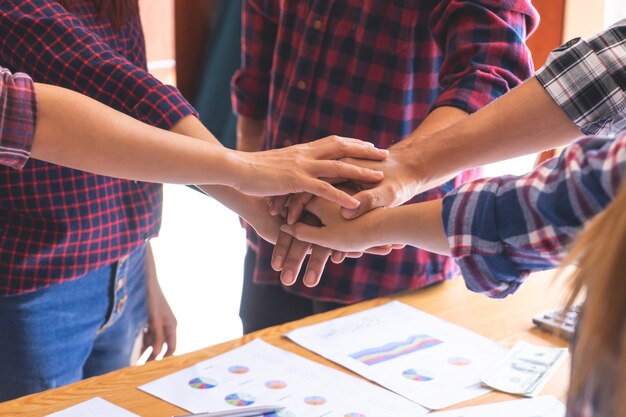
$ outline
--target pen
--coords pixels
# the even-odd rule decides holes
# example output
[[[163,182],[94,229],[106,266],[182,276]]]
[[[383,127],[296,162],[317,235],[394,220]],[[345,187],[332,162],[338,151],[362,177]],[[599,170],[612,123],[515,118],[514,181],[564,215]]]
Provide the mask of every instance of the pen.
[[[236,409],[224,411],[216,412],[207,412],[174,416],[172,417],[251,417],[262,416],[268,414],[276,413],[284,409],[286,407],[278,406],[259,406],[255,407],[251,407],[243,409]]]

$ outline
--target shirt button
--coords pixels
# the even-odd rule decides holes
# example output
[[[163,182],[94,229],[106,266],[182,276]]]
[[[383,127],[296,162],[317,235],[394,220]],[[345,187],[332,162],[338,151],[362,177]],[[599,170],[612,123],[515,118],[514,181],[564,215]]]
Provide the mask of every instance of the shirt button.
[[[314,21],[314,28],[318,30],[321,29],[322,25],[322,21],[319,19],[318,19]]]
[[[302,80],[301,80],[297,82],[297,88],[301,90],[304,90],[306,87],[306,83]]]
[[[291,146],[293,143],[290,139],[286,139],[283,141],[283,145],[286,146]]]

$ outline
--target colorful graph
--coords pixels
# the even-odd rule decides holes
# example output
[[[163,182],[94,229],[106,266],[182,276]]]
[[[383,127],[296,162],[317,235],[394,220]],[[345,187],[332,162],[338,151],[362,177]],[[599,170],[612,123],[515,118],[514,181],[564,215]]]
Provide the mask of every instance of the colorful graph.
[[[287,387],[287,383],[283,381],[279,380],[270,380],[265,383],[265,386],[270,389],[283,389]]]
[[[251,395],[243,393],[233,393],[225,397],[225,402],[233,406],[241,407],[246,406],[253,404],[257,399]]]
[[[237,365],[236,366],[232,366],[228,368],[228,370],[230,373],[237,374],[244,374],[249,372],[249,368],[245,366]]]
[[[196,377],[189,381],[188,384],[191,388],[198,389],[210,389],[215,387],[219,384],[217,380],[213,378],[209,377]]]
[[[448,359],[448,363],[452,365],[459,366],[466,366],[472,363],[471,359],[464,357],[453,357]]]
[[[355,412],[351,413],[349,413],[344,415],[344,417],[366,417],[366,415],[361,413]]]
[[[403,341],[389,343],[382,346],[366,349],[350,355],[349,356],[367,365],[373,365],[387,361],[410,353],[429,348],[437,345],[443,343],[442,341],[427,335],[416,335],[410,337]]]
[[[319,396],[309,396],[304,398],[304,402],[307,404],[312,405],[321,405],[325,404],[327,400],[323,397]]]
[[[424,370],[406,369],[402,374],[403,377],[413,381],[419,381],[424,382],[433,380],[435,377],[434,373]]]

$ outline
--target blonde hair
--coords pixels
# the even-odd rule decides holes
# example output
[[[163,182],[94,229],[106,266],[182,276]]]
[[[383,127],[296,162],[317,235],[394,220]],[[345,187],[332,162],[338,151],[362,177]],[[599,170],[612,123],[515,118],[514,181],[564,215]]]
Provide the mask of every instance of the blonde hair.
[[[626,409],[626,189],[625,187],[602,213],[595,219],[577,240],[565,261],[564,265],[577,263],[579,268],[575,274],[569,305],[578,297],[584,295],[585,301],[574,344],[572,370],[568,398],[571,405],[575,407],[593,401],[598,416],[618,416]]]

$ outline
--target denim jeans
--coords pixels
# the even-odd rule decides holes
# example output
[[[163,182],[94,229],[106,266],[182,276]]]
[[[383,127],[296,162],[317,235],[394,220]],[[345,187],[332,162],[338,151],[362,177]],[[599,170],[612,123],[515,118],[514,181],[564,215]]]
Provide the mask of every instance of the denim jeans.
[[[71,383],[85,378],[109,372],[130,365],[134,344],[147,322],[147,308],[145,266],[145,244],[113,264],[99,269],[73,281],[58,284],[30,293],[0,298],[0,402]]]

